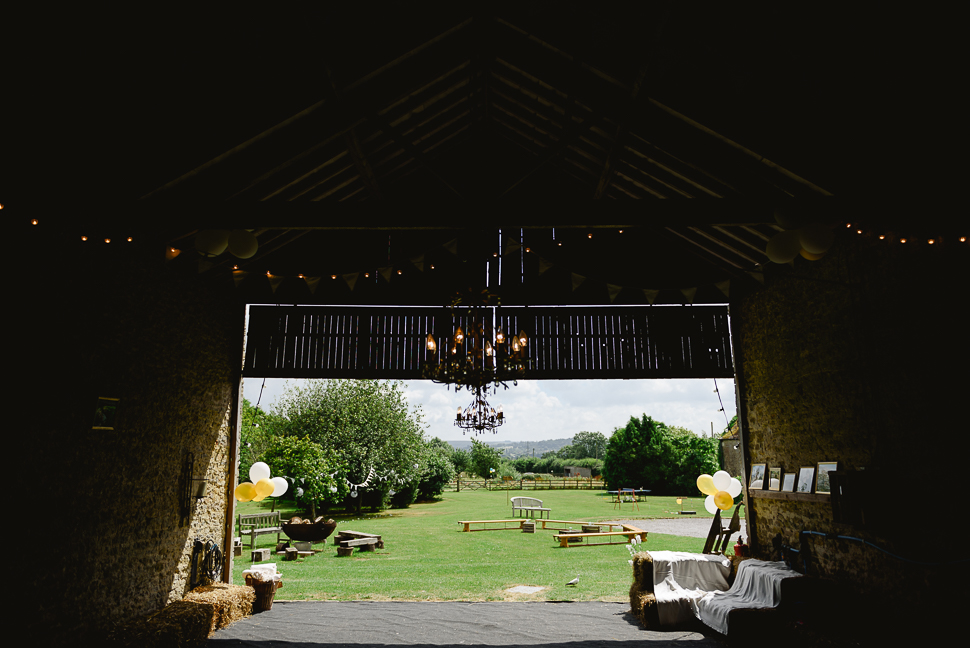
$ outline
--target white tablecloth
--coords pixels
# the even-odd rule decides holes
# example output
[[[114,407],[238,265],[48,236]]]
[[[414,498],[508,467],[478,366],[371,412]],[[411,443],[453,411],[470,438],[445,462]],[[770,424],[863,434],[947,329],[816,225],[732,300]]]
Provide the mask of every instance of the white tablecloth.
[[[653,560],[654,592],[657,602],[659,621],[662,626],[675,625],[694,618],[693,601],[704,596],[713,590],[727,590],[731,567],[730,560],[725,556],[666,551],[650,551]]]
[[[740,562],[733,586],[728,591],[713,591],[691,601],[696,616],[707,625],[723,634],[728,634],[728,613],[734,608],[774,608],[779,604],[781,596],[781,581],[786,578],[802,576],[781,562],[771,562],[751,559]]]

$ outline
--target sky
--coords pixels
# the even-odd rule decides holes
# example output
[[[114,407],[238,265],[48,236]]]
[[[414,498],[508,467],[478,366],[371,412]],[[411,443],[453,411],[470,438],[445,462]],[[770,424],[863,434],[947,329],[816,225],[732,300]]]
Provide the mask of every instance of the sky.
[[[579,431],[601,432],[608,437],[615,428],[624,426],[631,416],[639,417],[645,414],[668,425],[684,427],[704,436],[710,436],[712,421],[714,434],[720,434],[736,411],[734,380],[718,379],[719,400],[714,379],[656,379],[652,380],[526,380],[488,397],[489,403],[496,407],[501,403],[507,422],[494,433],[478,434],[479,441],[538,441],[571,437]],[[407,381],[406,395],[411,409],[419,405],[427,425],[425,435],[448,441],[468,439],[473,435],[452,424],[458,407],[466,408],[472,401],[472,394],[428,381]],[[254,405],[259,401],[261,410],[268,411],[287,386],[307,382],[302,380],[264,379],[249,378],[244,381],[244,396]]]

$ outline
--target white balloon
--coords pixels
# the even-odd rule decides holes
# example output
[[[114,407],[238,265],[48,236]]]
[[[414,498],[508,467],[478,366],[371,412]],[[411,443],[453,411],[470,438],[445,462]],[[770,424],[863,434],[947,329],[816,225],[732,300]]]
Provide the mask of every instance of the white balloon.
[[[278,497],[282,495],[286,492],[288,488],[288,484],[286,480],[282,477],[276,477],[271,480],[274,484],[275,488],[271,496],[274,497]]]
[[[707,511],[713,515],[719,510],[715,504],[713,495],[708,495],[705,501],[705,507]]]
[[[256,462],[250,467],[249,475],[254,484],[260,480],[270,478],[270,468],[265,462]]]
[[[774,235],[768,242],[766,248],[766,254],[772,262],[781,264],[790,262],[798,256],[801,250],[801,244],[799,230],[787,230]]]
[[[731,478],[731,482],[727,490],[728,493],[734,498],[738,497],[741,493],[743,488],[741,481],[736,478]]]
[[[728,491],[730,485],[731,475],[727,472],[722,470],[716,472],[712,475],[715,488],[719,491]]]
[[[197,251],[205,256],[214,257],[220,255],[227,249],[230,232],[227,230],[202,230],[196,234],[195,245]]]

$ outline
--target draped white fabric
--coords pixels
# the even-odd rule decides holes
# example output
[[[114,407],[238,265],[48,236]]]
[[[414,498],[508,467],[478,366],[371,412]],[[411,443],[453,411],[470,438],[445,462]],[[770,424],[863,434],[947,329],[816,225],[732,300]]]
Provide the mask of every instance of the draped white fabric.
[[[782,562],[751,560],[741,561],[733,586],[727,591],[714,591],[696,599],[691,599],[695,615],[707,625],[723,634],[728,634],[728,615],[730,610],[740,608],[774,608],[779,604],[781,596],[781,581],[786,578],[802,576]]]
[[[653,560],[654,594],[657,600],[658,614],[661,627],[678,624],[693,619],[694,615],[692,602],[713,590],[727,590],[731,567],[730,560],[724,556],[665,551],[650,551]]]

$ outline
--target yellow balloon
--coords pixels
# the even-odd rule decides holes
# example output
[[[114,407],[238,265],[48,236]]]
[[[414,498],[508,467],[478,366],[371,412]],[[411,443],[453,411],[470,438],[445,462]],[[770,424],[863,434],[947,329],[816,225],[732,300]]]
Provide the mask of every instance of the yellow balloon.
[[[258,481],[255,486],[256,493],[261,496],[264,497],[271,495],[275,490],[276,486],[269,478],[265,478]]]
[[[714,502],[718,509],[723,510],[729,509],[733,504],[733,499],[727,491],[717,491],[714,495]]]
[[[254,485],[249,482],[245,482],[238,485],[234,491],[234,495],[237,500],[241,502],[247,502],[252,500],[257,494]]]
[[[697,479],[696,483],[699,490],[706,495],[713,495],[718,492],[714,485],[712,476],[708,474],[702,474]]]
[[[812,253],[802,248],[799,254],[804,258],[808,260],[812,260],[812,261],[821,259],[826,253]]]
[[[259,502],[263,500],[267,497],[269,497],[266,495],[258,495],[254,497],[252,501],[257,502]]]

